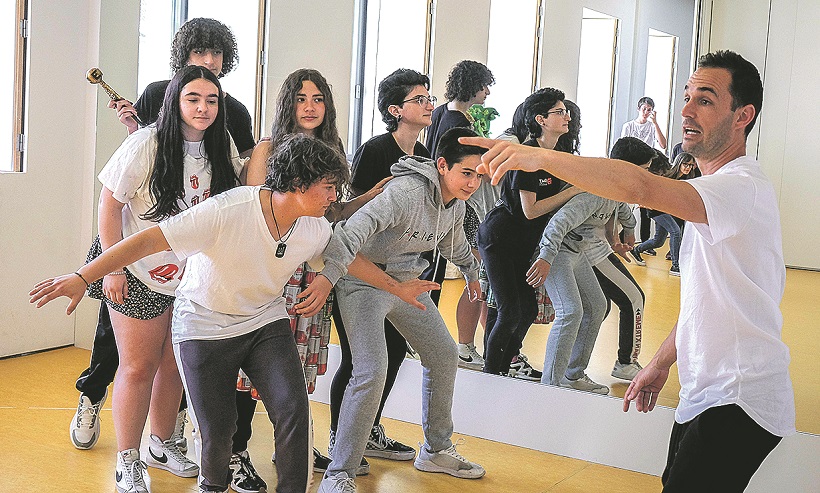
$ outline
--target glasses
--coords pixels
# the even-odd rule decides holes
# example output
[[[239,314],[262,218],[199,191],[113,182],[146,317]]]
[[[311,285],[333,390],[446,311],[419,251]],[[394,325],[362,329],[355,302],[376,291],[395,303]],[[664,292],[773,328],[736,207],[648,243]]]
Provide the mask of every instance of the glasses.
[[[559,109],[547,112],[546,115],[550,115],[555,114],[561,117],[567,116],[571,116],[570,111],[570,110],[562,108],[563,109]]]
[[[401,104],[409,102],[414,102],[418,104],[423,107],[427,105],[428,103],[435,106],[437,99],[435,96],[428,96],[420,95],[409,99],[404,100]]]
[[[692,168],[690,167],[695,167],[696,164],[693,162],[683,162],[685,163],[681,163],[681,167],[687,167]]]

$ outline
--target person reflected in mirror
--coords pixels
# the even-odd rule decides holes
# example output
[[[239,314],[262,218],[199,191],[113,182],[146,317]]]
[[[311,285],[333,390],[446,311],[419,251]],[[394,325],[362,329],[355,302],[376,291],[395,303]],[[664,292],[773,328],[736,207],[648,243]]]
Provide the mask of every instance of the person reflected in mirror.
[[[631,381],[624,398],[624,412],[634,402],[639,413],[653,411],[672,367],[677,361],[681,390],[670,441],[667,464],[661,479],[666,492],[701,491],[705,484],[714,491],[743,491],[758,468],[783,437],[795,434],[794,394],[789,373],[789,349],[782,339],[782,314],[780,310],[785,278],[778,200],[774,189],[755,158],[746,155],[746,142],[762,107],[763,86],[757,67],[732,51],[719,51],[701,56],[685,87],[682,112],[683,150],[694,156],[704,176],[688,180],[672,180],[652,174],[623,161],[581,157],[479,138],[462,139],[465,144],[487,146],[479,171],[490,173],[497,184],[508,170],[545,170],[583,189],[611,199],[643,204],[690,222],[683,240],[681,268],[681,307],[677,323],[650,362]]]
[[[351,191],[354,197],[362,194],[376,186],[383,187],[392,176],[390,168],[403,157],[409,155],[430,159],[430,154],[418,138],[421,131],[430,124],[436,98],[429,95],[429,78],[415,70],[407,69],[398,69],[381,81],[378,87],[377,105],[383,121],[386,125],[387,133],[373,137],[356,150],[352,166]],[[399,460],[413,460],[416,450],[387,436],[380,420],[383,409],[407,353],[407,341],[388,319],[384,319],[384,327],[387,355],[387,369],[384,387],[379,406],[364,452],[364,456]],[[353,369],[351,352],[347,334],[338,306],[335,302],[332,313],[341,348],[341,361],[332,381],[330,396],[330,435],[328,453],[332,458],[336,439],[336,433],[345,390],[351,381]]]
[[[520,350],[525,336],[537,315],[536,293],[527,282],[527,271],[547,221],[548,214],[559,208],[580,191],[574,187],[563,191],[564,182],[543,171],[530,172],[513,172],[502,183],[501,203],[491,210],[479,227],[478,240],[479,250],[486,268],[489,284],[495,299],[496,309],[489,313],[485,330],[485,363],[483,371],[487,373],[510,375],[511,364],[525,364],[529,367],[523,375],[534,381],[541,380],[541,373],[520,357]],[[564,104],[564,92],[551,88],[544,88],[527,97],[524,103],[525,122],[531,138],[523,144],[528,147],[554,149],[560,136],[568,132],[571,116]],[[517,368],[512,376],[520,376]]]
[[[382,290],[346,275],[348,264],[358,252],[376,263],[390,276],[399,281],[417,279],[428,263],[420,256],[423,251],[439,250],[462,271],[472,299],[479,298],[478,263],[472,254],[463,229],[464,202],[477,188],[481,178],[475,169],[485,148],[458,144],[458,137],[477,135],[469,129],[453,128],[442,136],[435,161],[415,156],[407,156],[391,167],[394,178],[387,185],[384,192],[363,206],[346,221],[338,223],[324,256],[325,266],[321,273],[335,285],[339,310],[344,322],[352,355],[353,377],[344,391],[332,461],[319,487],[319,493],[356,491],[354,477],[366,447],[380,403],[387,372],[388,359],[383,319],[388,319],[419,354],[422,367],[422,425],[425,439],[413,464],[417,469],[428,472],[440,472],[467,479],[477,479],[484,475],[484,469],[460,455],[451,439],[453,430],[452,407],[458,355],[456,345],[429,294],[422,294],[418,299],[426,310],[413,309]]]

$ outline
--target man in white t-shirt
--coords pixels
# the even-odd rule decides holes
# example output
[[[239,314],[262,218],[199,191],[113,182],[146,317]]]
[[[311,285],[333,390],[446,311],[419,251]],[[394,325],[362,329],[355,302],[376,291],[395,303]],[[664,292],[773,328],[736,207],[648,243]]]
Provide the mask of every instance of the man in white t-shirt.
[[[507,169],[543,169],[585,190],[615,200],[640,203],[686,220],[692,226],[685,229],[681,251],[681,308],[678,322],[649,364],[635,376],[624,397],[625,412],[633,400],[639,412],[652,411],[671,367],[677,360],[681,385],[680,400],[671,436],[669,458],[662,478],[665,492],[717,491],[728,492],[742,491],[765,458],[784,436],[795,433],[794,395],[788,371],[789,351],[781,338],[782,317],[779,307],[786,281],[776,194],[754,158],[746,156],[746,139],[762,107],[762,84],[756,67],[734,52],[722,51],[702,56],[684,91],[683,123],[683,150],[695,156],[704,176],[688,181],[665,179],[620,161],[578,157],[551,151],[480,139],[463,139],[463,143],[493,147],[482,159],[496,183]]]
[[[187,393],[190,416],[198,432],[195,444],[201,462],[198,491],[227,491],[231,480],[229,465],[236,420],[235,400],[236,376],[241,366],[258,390],[275,429],[277,492],[306,492],[312,472],[311,419],[302,365],[293,337],[283,294],[284,287],[297,267],[308,260],[318,271],[323,265],[321,255],[331,236],[331,226],[323,216],[330,205],[337,200],[337,188],[346,182],[350,173],[343,155],[320,140],[297,134],[286,139],[270,158],[265,187],[239,187],[217,195],[161,223],[124,239],[73,274],[43,281],[30,294],[39,307],[62,295],[72,298],[66,313],[71,313],[82,298],[88,284],[115,269],[157,252],[171,250],[178,259],[187,259],[185,275],[176,291],[172,330],[175,355]],[[424,307],[415,297],[438,285],[414,279],[400,284],[371,263],[357,257],[351,265],[351,273],[417,307]],[[306,299],[296,306],[298,313],[311,317],[323,307],[326,296],[309,287],[299,295]]]
[[[667,140],[662,130],[657,122],[657,113],[655,110],[655,104],[652,98],[645,96],[640,98],[637,105],[638,113],[636,119],[626,122],[622,128],[621,137],[635,137],[641,140],[651,147],[658,149],[665,152],[667,144]]]

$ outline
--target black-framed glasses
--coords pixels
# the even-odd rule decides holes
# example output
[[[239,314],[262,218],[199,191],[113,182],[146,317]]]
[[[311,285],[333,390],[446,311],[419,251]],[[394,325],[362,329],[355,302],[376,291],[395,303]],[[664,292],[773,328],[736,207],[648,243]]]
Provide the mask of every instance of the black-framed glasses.
[[[423,107],[429,103],[435,106],[437,99],[435,96],[429,96],[420,95],[404,100],[401,104],[409,102],[414,102],[418,104]]]
[[[570,110],[565,108],[555,110],[546,112],[546,115],[550,115],[555,114],[559,116],[559,117],[570,116],[571,118]]]
[[[691,168],[696,166],[696,163],[694,162],[683,162],[682,164],[681,162],[681,167],[689,167]]]

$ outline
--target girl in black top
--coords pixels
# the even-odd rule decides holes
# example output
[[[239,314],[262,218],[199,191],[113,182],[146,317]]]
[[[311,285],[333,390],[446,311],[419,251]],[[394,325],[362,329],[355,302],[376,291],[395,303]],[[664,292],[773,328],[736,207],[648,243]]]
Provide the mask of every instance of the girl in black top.
[[[478,239],[479,250],[487,271],[489,282],[495,297],[497,308],[489,313],[485,333],[485,373],[508,374],[512,359],[517,357],[524,337],[537,314],[537,308],[534,289],[526,282],[526,273],[550,213],[560,207],[580,191],[573,187],[562,191],[564,183],[545,171],[528,172],[514,171],[506,175],[502,187],[501,204],[490,211],[479,228]],[[556,147],[559,137],[567,132],[571,117],[563,102],[564,93],[556,89],[544,88],[529,96],[524,103],[526,122],[531,138],[523,144],[551,149]]]

